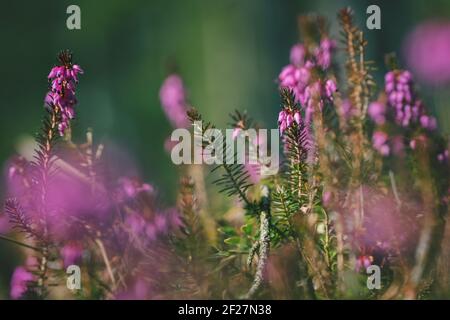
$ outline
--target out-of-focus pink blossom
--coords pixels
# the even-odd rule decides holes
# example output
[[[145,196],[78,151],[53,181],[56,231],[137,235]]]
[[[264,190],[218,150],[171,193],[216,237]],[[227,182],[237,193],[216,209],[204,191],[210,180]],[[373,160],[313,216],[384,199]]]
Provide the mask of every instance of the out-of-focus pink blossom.
[[[302,44],[297,44],[292,47],[291,54],[290,64],[283,68],[278,77],[280,88],[289,88],[293,93],[295,102],[299,103],[305,112],[305,123],[309,124],[311,119],[311,114],[314,109],[312,97],[317,97],[321,109],[325,101],[333,101],[333,93],[337,91],[337,86],[333,79],[322,80],[318,80],[311,83],[311,71],[318,66],[325,70],[331,66],[332,52],[335,47],[334,41],[327,38],[322,40],[319,46],[314,51],[314,57],[310,58],[306,57],[306,50]],[[292,124],[292,120],[287,113],[285,119],[279,119],[279,123],[280,131],[283,132]],[[280,117],[284,115],[280,114]]]
[[[315,57],[318,65],[324,70],[328,69],[331,65],[332,57],[332,53],[335,48],[336,48],[336,44],[335,41],[327,38],[321,40],[319,47],[315,49]]]
[[[295,45],[291,48],[290,55],[290,60],[291,64],[298,66],[302,66],[304,64],[304,60],[306,51],[304,46],[300,43]]]
[[[385,76],[385,90],[388,97],[388,104],[393,111],[395,120],[397,124],[403,127],[409,127],[412,123],[416,123],[421,115],[424,114],[424,108],[422,102],[418,99],[416,97],[414,90],[414,85],[411,73],[408,71],[399,70],[397,71],[390,71]],[[423,127],[430,129],[428,126]]]
[[[288,88],[293,91],[296,102],[300,102],[303,100],[303,96],[311,75],[311,66],[308,64],[298,67],[291,64],[283,68],[279,76],[279,81],[280,87],[284,88]]]
[[[303,125],[303,121],[300,113],[298,110],[294,111],[291,111],[287,109],[283,109],[279,114],[278,120],[279,130],[280,128],[280,133],[283,134],[285,130],[292,126],[295,122],[298,126]]]
[[[71,265],[77,264],[80,263],[83,253],[83,248],[81,244],[77,242],[72,242],[63,246],[60,251],[61,256],[63,260],[63,263],[65,268]]]
[[[328,79],[325,84],[325,94],[328,99],[332,101],[333,99],[333,94],[337,91],[337,87],[336,83],[331,79]]]
[[[408,64],[418,77],[424,82],[431,85],[442,85],[450,82],[450,22],[446,21],[428,21],[417,26],[407,38],[404,45],[404,52]]]
[[[368,112],[369,115],[376,124],[380,125],[384,124],[385,120],[386,105],[380,102],[376,101],[377,102],[373,102],[369,105]]]
[[[431,116],[426,115],[422,115],[420,118],[420,123],[422,127],[427,128],[431,130],[435,130],[437,126],[437,122],[435,118]]]
[[[387,121],[405,130],[421,128],[431,131],[436,130],[437,126],[436,118],[427,114],[425,107],[420,99],[419,100],[414,89],[413,75],[408,70],[394,70],[385,74],[385,92],[387,97],[387,101],[376,101],[369,104],[368,113],[371,119],[379,126],[384,125]],[[372,138],[374,148],[379,151],[382,155],[387,155],[391,152],[398,155],[403,154],[405,140],[400,136],[392,137],[389,145],[387,142],[387,134],[377,129]],[[418,141],[415,138],[409,141],[409,147],[414,150]]]
[[[437,158],[439,162],[447,162],[449,158],[449,152],[450,151],[446,150],[442,152],[437,155]]]
[[[34,275],[21,266],[20,266],[15,269],[11,279],[10,286],[10,295],[12,299],[20,299],[27,291],[28,287],[28,283],[29,283],[36,280]]]
[[[375,131],[372,137],[372,141],[374,149],[378,151],[384,156],[385,156],[389,155],[390,149],[387,143],[388,139],[388,135],[384,132],[380,131]]]
[[[435,118],[426,114],[426,111],[422,101],[418,98],[414,88],[413,78],[411,72],[404,70],[394,70],[385,74],[385,91],[387,98],[387,102],[376,101],[371,103],[368,109],[368,113],[372,120],[378,125],[382,125],[389,119],[399,126],[407,129],[419,125],[423,128],[429,130],[436,130],[437,123]]]
[[[180,76],[176,74],[172,74],[167,77],[164,81],[161,87],[159,94],[161,105],[162,105],[167,117],[172,124],[176,128],[184,128],[188,127],[189,123],[186,113],[187,109],[186,92],[183,82]]]

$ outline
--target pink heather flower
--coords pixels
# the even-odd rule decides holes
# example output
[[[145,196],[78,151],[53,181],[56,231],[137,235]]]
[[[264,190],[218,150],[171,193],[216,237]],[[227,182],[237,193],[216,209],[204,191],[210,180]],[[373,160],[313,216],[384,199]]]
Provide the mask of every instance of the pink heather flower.
[[[68,266],[80,263],[83,253],[83,248],[81,244],[74,242],[66,244],[62,249],[61,247],[60,253],[63,260],[64,268],[67,268]]]
[[[161,105],[162,105],[167,117],[172,124],[176,128],[184,128],[188,127],[189,123],[186,113],[187,109],[186,92],[183,82],[180,76],[176,74],[172,74],[167,77],[164,81],[161,87],[159,94]]]
[[[301,117],[300,112],[295,112],[294,116],[294,120],[299,126],[302,122],[302,121]]]
[[[325,94],[328,99],[332,101],[333,99],[333,95],[337,90],[337,86],[335,82],[333,80],[329,79],[328,79],[325,84]]]
[[[418,124],[425,129],[432,130],[436,129],[437,124],[435,118],[427,115],[422,101],[416,97],[412,75],[409,71],[399,70],[388,72],[385,76],[385,89],[388,99],[389,110],[392,111],[394,119],[397,124],[398,125],[406,128],[412,125]],[[374,106],[373,111],[369,110],[369,113],[374,121],[378,124],[382,123],[383,118],[380,113],[378,106]]]
[[[449,152],[450,151],[447,150],[443,151],[444,152],[438,154],[437,157],[438,161],[440,162],[444,162],[448,161],[449,157]]]
[[[446,21],[427,21],[416,28],[407,38],[404,45],[404,54],[409,65],[421,80],[431,85],[442,85],[450,82],[450,22]]]
[[[35,276],[31,273],[27,271],[24,267],[20,266],[15,269],[11,279],[10,286],[10,295],[12,299],[20,299],[27,292],[28,284],[29,282],[34,281],[35,281]]]
[[[286,118],[288,113],[287,110],[283,110],[279,112],[278,121],[279,128],[280,130],[280,134],[284,134],[283,133],[287,128],[286,122]]]
[[[384,132],[380,131],[376,131],[373,133],[372,140],[373,146],[375,150],[379,151],[383,156],[385,156],[389,155],[390,148],[387,144],[388,139],[388,135]]]
[[[317,62],[317,63],[323,70],[327,70],[331,65],[332,57],[332,53],[335,48],[336,48],[336,44],[335,41],[327,38],[326,38],[322,40],[321,41],[319,47],[315,49],[314,54],[315,52],[315,58]]]
[[[293,124],[294,120],[293,116],[290,114],[288,114],[286,118],[286,123],[287,127],[289,127]]]
[[[302,124],[303,122],[301,115],[299,111],[290,111],[287,109],[285,109],[279,112],[278,123],[280,131],[281,134],[295,123],[298,125]]]
[[[295,100],[297,102],[301,102],[305,89],[308,84],[310,78],[311,72],[311,64],[305,64],[304,66],[298,67],[291,64],[283,68],[279,76],[279,83],[281,88],[288,88],[294,92]]]
[[[72,55],[69,51],[64,51],[59,54],[58,58],[61,64],[52,68],[48,76],[48,78],[51,83],[50,90],[46,95],[44,100],[46,107],[57,111],[60,117],[58,126],[58,130],[61,136],[64,135],[65,130],[69,127],[70,120],[74,118],[75,115],[74,108],[77,103],[77,100],[75,96],[75,91],[78,80],[78,74],[83,74],[83,71],[80,66],[72,63]]]
[[[304,46],[301,44],[296,44],[291,48],[290,55],[290,60],[291,64],[297,66],[301,66],[304,64],[304,60],[306,51]]]
[[[381,125],[384,124],[385,120],[386,105],[380,102],[376,101],[371,103],[368,108],[368,114],[377,125]]]
[[[430,130],[435,130],[437,126],[437,123],[435,118],[431,116],[423,115],[420,118],[420,123],[423,128],[426,128]]]
[[[308,103],[312,96],[310,87],[317,89],[321,99],[325,99],[332,100],[332,95],[337,89],[336,83],[330,79],[324,83],[316,83],[310,84],[311,71],[315,64],[314,62],[305,59],[306,50],[302,44],[297,44],[292,47],[290,55],[290,61],[291,63],[283,68],[278,77],[280,88],[287,88],[293,91],[296,102],[300,103],[303,107],[307,107]],[[331,61],[331,53],[335,46],[334,40],[324,39],[315,51],[315,58],[319,65],[324,70],[330,67]],[[284,131],[285,127],[290,125],[287,124],[282,126]]]

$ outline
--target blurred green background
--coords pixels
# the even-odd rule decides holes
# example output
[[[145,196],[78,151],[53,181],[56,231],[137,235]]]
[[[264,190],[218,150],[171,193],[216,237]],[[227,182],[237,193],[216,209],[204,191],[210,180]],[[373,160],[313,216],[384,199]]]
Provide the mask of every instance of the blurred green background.
[[[235,109],[246,110],[267,128],[275,128],[279,103],[276,79],[281,68],[288,63],[289,49],[298,39],[297,15],[314,11],[326,16],[332,21],[331,36],[340,36],[335,17],[338,9],[349,5],[355,10],[356,20],[366,33],[369,43],[368,58],[376,61],[378,66],[377,77],[380,81],[385,70],[383,54],[394,51],[400,52],[403,39],[414,26],[422,21],[437,17],[450,19],[450,1],[443,0],[387,1],[226,0],[78,1],[4,1],[0,2],[0,71],[0,100],[2,113],[0,117],[0,162],[4,163],[15,151],[15,147],[23,136],[32,134],[39,128],[44,95],[47,89],[47,74],[56,60],[57,51],[67,48],[73,50],[75,60],[86,72],[81,78],[77,93],[79,101],[74,129],[76,138],[81,139],[88,127],[93,127],[96,141],[112,142],[133,157],[137,169],[145,180],[156,185],[164,201],[168,202],[174,199],[178,172],[164,148],[164,141],[172,130],[160,106],[158,95],[160,85],[172,66],[176,65],[189,90],[189,100],[208,118],[222,128],[228,121],[226,115]],[[426,100],[438,115],[439,124],[446,133],[450,132],[449,119],[448,87],[426,92]],[[378,4],[381,8],[382,29],[372,31],[365,29],[366,9],[369,4]],[[67,30],[66,25],[66,9],[72,3],[81,7],[81,30]],[[14,261],[8,261],[10,245],[0,244],[0,269],[9,271],[14,265]],[[0,288],[5,287],[9,278],[4,274],[0,274]]]

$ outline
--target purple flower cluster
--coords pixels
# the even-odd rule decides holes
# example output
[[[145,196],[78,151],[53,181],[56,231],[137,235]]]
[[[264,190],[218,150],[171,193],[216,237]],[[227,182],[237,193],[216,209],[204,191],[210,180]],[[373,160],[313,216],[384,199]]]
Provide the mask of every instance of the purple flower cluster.
[[[294,94],[296,101],[304,104],[306,99],[304,95],[309,82],[311,77],[311,69],[313,68],[313,64],[309,61],[299,64],[294,64],[292,60],[290,64],[284,67],[279,75],[279,81],[280,87],[288,88],[292,90]]]
[[[11,279],[10,286],[10,295],[12,299],[20,299],[27,291],[28,287],[28,283],[29,283],[36,280],[34,275],[23,267],[21,266],[20,266],[15,269]]]
[[[370,104],[368,110],[369,117],[374,121],[377,126],[383,126],[389,121],[403,129],[420,128],[431,131],[436,129],[437,125],[436,119],[432,116],[427,115],[425,107],[422,101],[418,98],[414,88],[414,84],[412,75],[409,71],[403,70],[389,71],[385,76],[385,93],[387,97],[387,101],[375,101]],[[404,139],[399,135],[391,137],[385,132],[386,130],[381,128],[377,128],[372,137],[373,147],[383,155],[386,156],[392,152],[398,154],[402,152],[404,147]],[[415,141],[411,140],[409,144],[413,150],[415,147]]]
[[[414,85],[411,73],[408,71],[390,71],[385,76],[385,90],[388,97],[388,102],[391,107],[395,108],[395,121],[400,125],[404,127],[409,126],[411,122],[415,122],[420,121],[420,125],[426,129],[433,130],[436,128],[436,118],[425,115],[425,109],[421,100],[417,99],[413,88]]]
[[[369,105],[368,114],[373,119],[376,124],[380,125],[384,124],[388,115],[388,112],[392,112],[395,123],[400,126],[405,128],[417,123],[425,129],[432,130],[436,129],[436,119],[433,117],[426,114],[424,105],[421,100],[417,98],[414,89],[414,85],[411,73],[408,71],[390,71],[385,76],[385,92],[388,98],[387,105],[378,101],[374,102]]]
[[[336,47],[336,45],[335,41],[327,38],[325,38],[321,40],[319,47],[316,48],[314,52],[315,56],[315,59],[317,63],[323,70],[327,70],[331,66],[332,58],[332,53]]]
[[[188,104],[187,102],[186,91],[181,77],[176,74],[172,74],[167,77],[163,83],[160,90],[159,94],[161,105],[162,105],[167,117],[172,124],[176,128],[186,128],[189,124],[186,113]]]
[[[290,57],[290,64],[284,67],[278,77],[280,87],[290,89],[294,94],[295,102],[299,103],[304,108],[305,116],[304,123],[310,123],[311,119],[311,115],[314,109],[313,102],[313,97],[319,97],[319,107],[323,107],[324,101],[333,101],[333,95],[337,90],[337,86],[334,80],[330,79],[323,81],[320,79],[312,81],[312,70],[316,67],[326,70],[330,67],[331,63],[332,52],[335,47],[334,41],[325,38],[314,51],[314,56],[310,59],[306,59],[306,48],[301,44],[296,44],[291,48]],[[280,131],[283,132],[295,121],[294,116],[299,117],[300,115],[286,113],[285,111],[280,111],[279,118]]]
[[[319,99],[317,102],[321,110],[325,101],[333,101],[333,95],[337,90],[336,84],[333,80],[329,79],[323,85],[320,79],[306,86],[304,92],[301,93],[300,98],[300,103],[303,108],[304,112],[304,120],[305,124],[310,124],[312,119],[312,114],[314,110],[314,97],[318,97]],[[293,121],[296,121],[299,125],[300,121],[301,115],[296,113],[291,114],[285,110],[282,110],[279,114],[278,122],[280,127],[280,132],[282,133],[289,127],[293,124]],[[295,96],[295,90],[294,93]]]
[[[374,149],[384,156],[388,156],[390,152],[390,148],[388,144],[388,134],[382,131],[375,131],[373,134],[372,138],[372,142]]]
[[[47,107],[52,109],[57,112],[60,116],[58,127],[58,130],[61,136],[64,135],[65,130],[69,127],[70,120],[74,118],[75,114],[74,108],[77,103],[77,100],[75,96],[76,88],[78,81],[78,74],[83,74],[83,71],[78,64],[72,64],[72,55],[67,51],[63,51],[59,56],[59,58],[61,65],[53,67],[49,73],[48,78],[51,83],[50,91],[47,94],[45,98],[45,103]]]
[[[442,163],[443,162],[447,162],[449,158],[449,151],[447,150],[445,150],[443,151],[437,155],[437,157],[438,161]]]
[[[301,125],[302,123],[302,118],[299,110],[291,111],[286,108],[279,112],[278,121],[278,123],[281,135],[283,132],[294,124],[294,122],[298,124],[296,125]]]
[[[375,101],[370,104],[368,109],[368,113],[371,119],[378,125],[382,125],[385,123],[386,119],[386,104],[382,103],[378,101]]]

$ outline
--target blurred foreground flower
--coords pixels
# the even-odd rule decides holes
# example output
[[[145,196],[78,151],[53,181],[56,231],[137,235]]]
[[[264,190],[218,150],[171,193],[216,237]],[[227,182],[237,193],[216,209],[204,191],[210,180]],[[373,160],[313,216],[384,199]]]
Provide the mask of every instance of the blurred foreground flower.
[[[10,288],[10,295],[12,299],[20,299],[27,291],[28,286],[29,282],[35,281],[36,277],[31,273],[27,271],[24,267],[20,266],[15,269],[11,279]]]
[[[188,126],[188,120],[186,114],[187,108],[186,93],[184,85],[182,80],[180,76],[176,74],[172,74],[167,77],[162,85],[159,93],[161,104],[162,105],[167,117],[175,128],[184,128]]]
[[[417,27],[407,38],[404,47],[404,51],[408,64],[418,76],[420,80],[430,85],[442,85],[450,83],[450,22],[446,21],[427,21]]]

